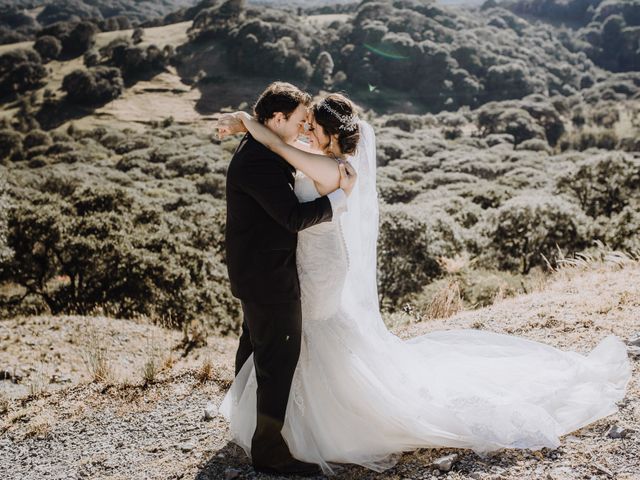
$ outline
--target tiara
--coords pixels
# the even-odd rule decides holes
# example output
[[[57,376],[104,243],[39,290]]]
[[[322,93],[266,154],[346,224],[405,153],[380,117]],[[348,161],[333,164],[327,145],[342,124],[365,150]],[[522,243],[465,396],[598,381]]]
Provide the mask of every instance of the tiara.
[[[345,131],[353,131],[357,128],[357,124],[359,120],[358,115],[354,113],[350,115],[344,115],[339,113],[328,104],[324,98],[318,105],[318,108],[324,108],[340,121],[340,125],[338,128]]]

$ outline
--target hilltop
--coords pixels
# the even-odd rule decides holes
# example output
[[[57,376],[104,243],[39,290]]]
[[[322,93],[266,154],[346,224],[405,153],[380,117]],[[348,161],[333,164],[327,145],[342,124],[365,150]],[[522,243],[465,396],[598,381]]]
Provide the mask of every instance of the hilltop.
[[[194,478],[203,479],[271,477],[254,474],[242,451],[230,442],[226,422],[214,413],[232,379],[232,361],[236,343],[234,338],[211,336],[206,339],[208,345],[195,348],[184,358],[171,348],[180,342],[180,334],[159,327],[121,319],[37,316],[3,320],[1,363],[22,370],[21,385],[1,384],[12,396],[1,415],[0,469],[16,479],[52,477],[133,478]],[[441,329],[476,328],[517,335],[585,354],[610,333],[627,340],[640,332],[640,265],[626,260],[619,263],[595,264],[561,270],[539,289],[480,310],[462,312],[450,318],[418,322],[407,314],[388,319],[395,333],[406,338]],[[451,479],[563,479],[602,478],[635,479],[640,471],[640,366],[637,355],[632,360],[634,376],[618,413],[564,437],[562,446],[552,451],[502,451],[485,460],[468,451],[448,449],[423,449],[403,456],[397,466],[382,475],[349,465],[335,478],[364,479],[446,478]],[[107,381],[90,382],[91,376],[80,360],[92,348],[94,359],[102,350],[114,377]],[[450,473],[438,473],[431,463],[436,457],[455,452],[461,455]],[[145,385],[142,375],[150,359],[158,366],[154,380]],[[606,434],[612,424],[628,430],[627,438],[611,438]],[[55,374],[57,379],[66,378],[67,384],[47,384]],[[206,407],[214,417],[210,421],[203,418]],[[32,385],[33,394],[27,397],[24,385]]]

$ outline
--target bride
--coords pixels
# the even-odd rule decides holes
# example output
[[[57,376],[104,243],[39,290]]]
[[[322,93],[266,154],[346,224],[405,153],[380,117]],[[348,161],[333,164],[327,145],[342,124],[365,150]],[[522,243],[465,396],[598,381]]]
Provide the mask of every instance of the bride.
[[[331,94],[313,106],[306,127],[311,149],[325,153],[324,157],[289,145],[246,113],[229,114],[220,119],[227,132],[246,131],[296,168],[295,193],[302,202],[311,200],[338,187],[338,162],[349,161],[358,173],[358,181],[348,201],[348,211],[337,218],[301,231],[298,236],[297,261],[301,291],[303,325],[301,350],[282,432],[294,458],[319,464],[325,473],[333,473],[332,463],[355,463],[379,472],[393,465],[399,452],[427,447],[449,447],[470,448],[480,454],[503,448],[554,448],[560,445],[559,437],[615,412],[632,375],[624,343],[614,335],[607,336],[586,356],[514,336],[470,329],[436,331],[404,342],[387,330],[379,312],[376,281],[376,246],[378,231],[378,206],[375,182],[376,174],[375,137],[372,126],[356,117],[354,105],[341,94]],[[228,420],[234,440],[250,455],[251,440],[256,424],[256,379],[252,356],[240,370],[219,409]],[[327,156],[335,161],[335,171],[326,168]]]

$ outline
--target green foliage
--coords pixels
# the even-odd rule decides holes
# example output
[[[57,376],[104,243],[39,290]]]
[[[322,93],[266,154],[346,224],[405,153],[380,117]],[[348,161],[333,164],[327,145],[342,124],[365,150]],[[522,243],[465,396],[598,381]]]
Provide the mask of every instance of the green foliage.
[[[19,158],[22,153],[22,135],[19,133],[11,129],[0,129],[0,162],[5,161],[11,158]]]
[[[442,269],[438,261],[439,256],[452,257],[461,250],[463,242],[459,226],[448,216],[436,211],[432,213],[423,208],[395,205],[382,208],[378,249],[378,284],[381,297],[385,303],[394,302],[408,294],[419,291],[422,287],[442,274]]]
[[[318,88],[342,88],[354,92],[374,108],[397,111],[400,104],[430,111],[453,110],[463,105],[475,107],[491,101],[522,98],[530,94],[548,95],[572,95],[598,74],[575,42],[561,42],[547,26],[529,23],[503,8],[487,8],[479,15],[477,11],[449,8],[422,2],[361,2],[346,21],[339,20],[323,27],[302,20],[289,11],[256,8],[239,1],[201,3],[183,18],[193,18],[189,45],[181,48],[180,63],[185,76],[197,82],[201,69],[210,78],[219,77],[221,68],[231,67],[240,73],[293,80]],[[561,134],[559,117],[549,110],[538,115],[528,112],[546,131],[546,140],[553,146]],[[415,127],[404,119],[395,123],[406,132]],[[458,136],[460,132],[454,125],[445,130],[448,137]],[[224,57],[210,53],[221,47],[225,49]]]
[[[0,56],[0,98],[12,93],[20,93],[35,89],[43,85],[43,81],[47,75],[46,70],[42,64],[40,56],[36,51],[24,49],[16,49],[8,52]]]
[[[124,86],[120,71],[116,68],[98,66],[85,70],[75,70],[64,77],[62,85],[62,89],[67,93],[67,98],[72,102],[84,105],[94,106],[103,104],[116,98],[123,92]]]
[[[499,105],[495,103],[490,103],[482,107],[478,113],[478,126],[482,129],[483,135],[500,133],[512,135],[516,145],[527,140],[536,138],[541,139],[546,139],[545,135],[544,128],[536,123],[535,119],[525,110],[521,108],[507,108],[503,105]]]
[[[570,165],[557,176],[556,183],[556,188],[559,193],[567,194],[574,199],[587,215],[594,218],[602,215],[607,216],[620,212],[635,199],[640,199],[640,161],[622,152],[612,152],[592,156]]]
[[[550,21],[555,24],[561,22],[573,27],[575,31],[564,31],[560,38],[563,44],[573,51],[581,51],[587,54],[591,60],[603,68],[613,71],[629,71],[638,70],[640,56],[637,47],[637,27],[640,23],[640,6],[635,1],[571,0],[567,1],[551,0],[528,0],[512,2],[507,8],[528,18],[536,18]]]
[[[613,215],[606,223],[606,229],[603,236],[604,242],[611,248],[621,250],[627,252],[633,252],[640,253],[640,237],[637,232],[640,232],[640,202],[637,201],[626,206],[618,213]]]
[[[517,269],[524,274],[528,273],[533,266],[546,264],[543,256],[552,263],[556,260],[558,248],[564,251],[575,252],[587,247],[587,220],[580,209],[562,198],[536,194],[523,194],[507,201],[500,207],[490,213],[481,228],[487,242],[488,254],[499,268],[508,269]]]
[[[129,39],[123,38],[117,38],[101,49],[100,50],[100,56],[93,59],[89,56],[85,57],[85,63],[98,64],[106,66],[116,67],[121,71],[123,79],[129,84],[147,75],[152,75],[161,71],[171,59],[171,54],[169,49],[160,50],[157,46],[153,45],[142,47],[133,45]]]
[[[161,211],[144,204],[121,188],[111,187],[91,187],[76,190],[65,199],[50,193],[35,195],[30,202],[24,202],[13,211],[9,221],[9,245],[15,252],[13,259],[3,270],[3,274],[25,288],[28,293],[40,296],[53,314],[74,312],[88,314],[98,308],[111,315],[128,318],[143,314],[172,326],[179,326],[198,316],[206,316],[213,319],[217,328],[224,332],[235,329],[236,303],[224,286],[225,274],[219,254],[203,241],[203,234],[192,231],[178,218],[166,217]],[[221,235],[221,228],[208,229],[207,233]],[[219,220],[221,215],[210,209],[206,213]]]
[[[38,38],[34,44],[34,48],[40,55],[45,62],[57,59],[62,51],[62,44],[55,36],[45,35]]]

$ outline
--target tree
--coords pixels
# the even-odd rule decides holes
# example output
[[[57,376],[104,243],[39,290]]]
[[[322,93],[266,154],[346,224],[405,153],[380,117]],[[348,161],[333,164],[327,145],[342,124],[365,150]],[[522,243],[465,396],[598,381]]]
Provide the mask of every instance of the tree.
[[[60,41],[55,37],[50,35],[45,35],[38,38],[34,44],[34,48],[40,55],[45,62],[57,59],[60,54],[62,50],[62,45]]]
[[[63,54],[72,57],[76,57],[83,54],[95,44],[95,39],[98,29],[94,23],[86,21],[77,24],[69,33],[69,34],[62,38]]]
[[[331,85],[332,81],[332,76],[334,68],[334,62],[329,52],[323,51],[318,56],[314,68],[312,81],[318,85],[325,87]]]
[[[46,70],[42,64],[40,55],[36,52],[32,50],[22,49],[17,49],[8,52],[0,56],[0,92],[0,96],[10,93],[20,93],[37,88],[43,85],[43,81],[47,74]]]
[[[8,159],[14,155],[20,153],[22,149],[22,136],[17,132],[11,129],[0,129],[0,159]]]
[[[67,98],[72,102],[84,105],[92,106],[106,103],[118,97],[124,91],[124,85],[119,69],[110,67],[97,66],[86,70],[77,69],[65,76],[63,80],[62,88],[67,94]]]

